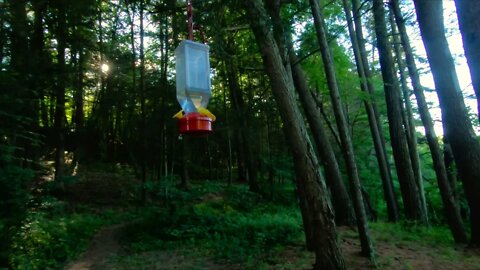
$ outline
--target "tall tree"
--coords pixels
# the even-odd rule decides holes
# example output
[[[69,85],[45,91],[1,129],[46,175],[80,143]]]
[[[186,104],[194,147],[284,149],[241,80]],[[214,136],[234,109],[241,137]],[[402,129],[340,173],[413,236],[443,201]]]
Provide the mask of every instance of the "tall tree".
[[[47,0],[34,0],[32,3],[32,7],[34,14],[33,32],[30,44],[31,50],[31,71],[32,75],[31,86],[35,99],[32,108],[34,111],[35,121],[39,121],[38,116],[42,110],[43,113],[45,108],[46,107],[42,106],[43,100],[42,100],[45,94],[48,83],[47,75],[49,72],[51,58],[45,48],[45,30],[43,21],[46,16],[47,6]],[[47,121],[42,121],[43,126],[47,126]]]
[[[345,187],[335,154],[332,146],[328,138],[315,101],[312,97],[312,93],[309,89],[307,80],[304,72],[298,62],[291,38],[288,37],[288,31],[284,26],[285,24],[280,16],[281,10],[281,1],[277,0],[267,0],[269,12],[273,22],[275,39],[280,49],[287,72],[291,72],[293,82],[303,108],[319,154],[320,159],[324,167],[326,175],[326,183],[331,192],[331,199],[335,212],[335,220],[337,225],[354,225],[355,217],[350,198]]]
[[[291,65],[292,75],[294,82],[295,88],[298,94],[305,112],[321,161],[325,169],[326,175],[326,182],[332,193],[331,200],[333,204],[335,212],[335,218],[337,225],[354,225],[355,216],[351,206],[351,201],[344,184],[335,154],[327,135],[316,104],[312,98],[310,90],[308,88],[306,77],[300,65],[296,64],[298,60],[291,43],[289,50],[289,54]]]
[[[140,90],[139,88],[140,96],[140,109],[141,117],[140,121],[141,139],[141,147],[143,151],[141,167],[142,194],[141,199],[143,204],[145,203],[146,197],[145,185],[146,181],[147,167],[147,154],[146,121],[146,92],[145,69],[145,50],[144,41],[145,37],[144,28],[144,24],[145,0],[140,0],[139,10],[140,32],[140,45],[139,49],[140,69],[140,75],[139,82]]]
[[[382,185],[387,208],[388,220],[394,222],[398,220],[398,207],[393,187],[389,164],[385,148],[385,141],[380,123],[375,111],[375,103],[372,96],[374,89],[372,82],[367,74],[370,74],[368,63],[364,64],[364,61],[367,61],[366,57],[362,57],[362,55],[366,55],[364,42],[360,42],[359,39],[363,39],[363,34],[358,34],[358,30],[354,29],[354,20],[352,17],[350,6],[347,0],[342,0],[342,2],[347,21],[347,25],[354,54],[357,71],[360,81],[361,90],[371,95],[369,100],[364,100],[364,103],[368,118],[370,130],[375,148],[376,156],[382,181]],[[355,20],[359,26],[356,28],[361,28],[360,16],[355,16]],[[358,10],[356,14],[358,15]],[[360,47],[361,44],[363,48]]]
[[[426,50],[430,66],[434,79],[436,90],[439,98],[445,135],[451,145],[452,150],[459,173],[463,183],[465,192],[470,209],[471,235],[471,244],[475,246],[480,246],[480,195],[480,170],[478,166],[480,159],[480,145],[474,132],[468,116],[456,73],[455,66],[444,31],[443,12],[443,5],[442,1],[424,1],[414,0],[415,7],[422,37]]]
[[[403,97],[403,112],[402,117],[404,125],[413,171],[419,195],[421,205],[425,214],[426,221],[428,222],[428,214],[423,182],[423,175],[422,175],[420,159],[418,151],[418,145],[412,106],[410,99],[410,90],[407,83],[407,75],[405,69],[405,63],[401,47],[401,43],[394,17],[393,11],[389,11],[389,16],[393,41],[393,45],[400,77],[400,85]]]
[[[31,139],[29,138],[38,124],[38,119],[35,119],[35,93],[31,88],[31,83],[28,76],[31,63],[28,53],[29,49],[28,43],[29,37],[29,31],[26,8],[27,1],[22,0],[18,1],[7,1],[8,9],[10,13],[10,17],[8,22],[11,26],[11,31],[9,32],[10,42],[10,68],[12,79],[15,85],[15,90],[11,94],[15,105],[12,113],[22,119],[13,125],[15,126],[12,136],[12,141],[15,146],[15,156],[18,157],[17,162],[22,166],[31,167],[29,160],[33,159],[32,152],[33,152]]]
[[[318,41],[322,58],[333,109],[341,142],[343,154],[345,161],[353,199],[353,203],[355,211],[361,244],[361,251],[363,255],[368,257],[373,260],[374,258],[374,251],[372,242],[370,238],[369,233],[361,189],[361,185],[358,172],[352,141],[350,137],[350,133],[344,113],[344,109],[341,100],[335,69],[333,57],[328,43],[325,22],[320,8],[320,4],[318,0],[309,0],[312,12]]]
[[[408,70],[416,99],[421,120],[425,129],[425,135],[431,152],[434,168],[444,208],[446,218],[455,241],[458,242],[466,242],[467,238],[462,222],[458,206],[452,188],[449,184],[447,171],[438,139],[435,132],[432,118],[430,114],[424,93],[423,87],[421,83],[419,73],[416,65],[415,60],[406,29],[405,21],[400,8],[398,0],[390,0],[390,6],[394,14],[396,24],[397,24],[401,41],[404,52]]]
[[[65,150],[65,124],[66,119],[65,112],[65,99],[66,77],[65,56],[67,36],[66,13],[66,2],[60,1],[56,3],[57,18],[58,22],[56,31],[57,45],[57,65],[56,92],[55,96],[56,100],[55,113],[55,130],[57,135],[55,161],[55,178],[62,178],[65,174],[65,158],[64,154]]]
[[[260,49],[266,71],[270,79],[272,90],[284,124],[284,131],[293,156],[297,185],[302,193],[298,195],[308,202],[308,212],[303,211],[301,215],[309,215],[308,221],[311,222],[313,242],[316,256],[315,269],[345,269],[345,263],[336,240],[336,232],[332,210],[328,201],[326,188],[318,167],[318,161],[314,152],[295,100],[293,83],[286,71],[272,32],[268,27],[270,23],[262,1],[258,0],[243,1],[252,29]]]
[[[241,153],[238,158],[242,159],[239,163],[245,163],[246,167],[246,177],[249,185],[249,189],[254,192],[260,192],[260,188],[258,184],[257,159],[255,153],[253,140],[251,139],[253,130],[250,128],[247,110],[247,106],[245,104],[245,99],[238,80],[238,70],[234,63],[233,58],[235,54],[235,49],[234,40],[231,39],[224,42],[226,46],[226,51],[228,55],[226,59],[226,73],[230,96],[235,113],[238,132],[239,152]]]
[[[402,121],[402,110],[399,85],[394,68],[394,63],[390,45],[388,42],[388,36],[385,18],[385,12],[383,0],[373,0],[373,11],[375,23],[375,30],[377,38],[377,46],[379,53],[382,75],[383,79],[389,124],[390,135],[396,167],[402,193],[405,213],[408,219],[417,220],[421,222],[425,222],[425,216],[420,201],[418,190],[416,185],[404,128]]]
[[[470,71],[473,87],[477,98],[478,112],[480,121],[480,43],[480,2],[471,0],[455,0],[459,26],[462,37],[465,54]]]

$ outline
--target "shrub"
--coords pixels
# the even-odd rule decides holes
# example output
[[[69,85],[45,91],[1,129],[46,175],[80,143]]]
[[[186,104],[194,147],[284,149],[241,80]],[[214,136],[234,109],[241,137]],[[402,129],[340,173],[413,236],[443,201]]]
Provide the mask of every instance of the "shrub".
[[[46,214],[41,212],[33,212],[27,218],[17,233],[13,238],[10,257],[10,264],[13,269],[59,269],[64,263],[78,255],[86,246],[88,241],[93,234],[102,224],[101,220],[93,216],[76,214],[64,217],[48,218]]]
[[[11,242],[11,235],[15,234],[16,229],[21,221],[25,217],[28,198],[28,194],[25,187],[27,182],[31,181],[33,174],[31,170],[24,169],[11,164],[10,163],[3,167],[1,167],[2,160],[0,160],[0,268],[4,266],[8,263],[8,258],[9,246]],[[0,159],[6,157],[1,155],[0,155]],[[2,150],[0,146],[0,151]]]
[[[262,203],[262,207],[254,207],[260,200],[259,196],[242,189],[236,193],[233,189],[223,193],[224,197],[217,197],[212,200],[204,201],[177,209],[174,214],[165,210],[151,210],[149,214],[144,216],[144,220],[138,224],[130,226],[124,233],[124,240],[130,248],[136,251],[147,251],[162,248],[173,248],[180,245],[189,244],[216,258],[226,259],[236,262],[245,262],[260,257],[269,255],[278,246],[297,242],[302,234],[301,218],[299,212],[296,208],[288,208]]]

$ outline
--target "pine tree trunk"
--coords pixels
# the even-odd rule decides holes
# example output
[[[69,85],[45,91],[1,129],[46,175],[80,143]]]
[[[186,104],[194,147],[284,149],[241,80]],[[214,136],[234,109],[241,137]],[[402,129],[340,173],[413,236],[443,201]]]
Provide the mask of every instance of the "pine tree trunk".
[[[348,126],[344,113],[335,72],[334,61],[328,44],[324,19],[320,10],[319,1],[315,0],[309,0],[314,20],[318,43],[319,43],[328,86],[338,130],[342,146],[342,151],[344,156],[353,199],[353,203],[357,221],[357,226],[359,233],[361,244],[361,251],[363,255],[368,257],[373,260],[374,256],[373,246],[369,234],[362,193],[361,192],[361,186],[352,143]]]
[[[261,51],[264,64],[272,86],[272,90],[283,122],[286,138],[293,156],[297,185],[301,196],[308,202],[309,212],[309,219],[313,230],[312,234],[316,257],[315,269],[345,269],[345,263],[337,243],[335,225],[333,218],[333,213],[327,198],[327,191],[319,170],[318,162],[311,143],[308,137],[306,129],[295,101],[293,84],[283,65],[279,50],[274,40],[272,32],[268,27],[269,21],[261,0],[243,1],[253,31]]]
[[[388,220],[395,223],[398,219],[398,205],[395,196],[388,160],[386,155],[385,144],[381,128],[375,113],[374,102],[365,100],[364,103],[368,118],[370,130],[372,135],[379,170],[382,180],[382,185],[385,199],[387,206]],[[361,90],[366,93],[373,94],[373,85],[367,81],[371,80],[366,75],[365,69],[369,69],[368,64],[364,64],[363,61],[367,59],[362,59],[362,53],[360,47],[359,48],[358,35],[353,26],[353,21],[350,8],[347,0],[342,0],[347,20],[349,33],[354,53],[357,70],[360,80]],[[363,51],[365,51],[365,47],[363,47]]]
[[[19,165],[23,167],[32,167],[32,160],[34,160],[34,138],[30,137],[37,132],[36,127],[38,126],[37,113],[35,110],[36,93],[32,87],[36,80],[29,77],[30,73],[31,63],[28,33],[29,29],[27,17],[27,1],[23,0],[7,1],[2,8],[8,7],[9,15],[9,19],[7,23],[12,28],[7,32],[10,36],[10,54],[11,76],[15,83],[10,99],[15,103],[12,113],[22,121],[15,121],[13,135],[11,140],[15,145],[15,156],[18,157],[15,161]],[[9,90],[1,89],[2,93]]]
[[[83,128],[85,115],[84,110],[84,88],[83,90],[84,84],[84,74],[85,54],[82,47],[78,52],[78,59],[76,79],[76,87],[74,96],[75,110],[74,114],[75,124],[77,131]]]
[[[406,217],[412,220],[417,220],[421,222],[426,222],[421,204],[411,163],[409,151],[402,121],[402,107],[400,103],[400,91],[394,68],[394,63],[390,46],[387,40],[387,31],[385,17],[385,11],[382,0],[373,0],[373,9],[377,42],[384,85],[391,140],[396,167],[401,189]]]
[[[7,32],[4,24],[5,18],[6,9],[0,9],[0,63],[3,63],[4,55],[5,57],[4,49],[6,45],[7,36]]]
[[[467,242],[466,234],[462,222],[457,202],[452,188],[450,184],[446,165],[444,162],[442,152],[434,128],[433,121],[428,108],[420,78],[416,65],[413,53],[407,33],[405,23],[399,5],[398,0],[390,0],[390,5],[392,9],[399,32],[406,60],[408,71],[411,79],[414,92],[417,101],[418,109],[425,130],[425,134],[432,156],[433,163],[438,185],[440,190],[446,218],[455,241],[458,243]]]
[[[477,107],[480,120],[480,46],[480,1],[476,0],[455,0],[459,26],[462,37],[465,54],[470,71],[473,86],[477,100]]]
[[[405,70],[405,64],[401,47],[401,43],[398,31],[395,22],[393,11],[390,11],[389,14],[395,54],[400,75],[400,80],[403,97],[403,113],[404,125],[406,132],[407,143],[409,148],[410,157],[420,199],[420,202],[424,212],[427,223],[428,223],[428,214],[423,182],[420,159],[418,151],[418,146],[412,107],[410,99],[410,91],[407,82],[407,76]]]
[[[27,106],[31,106],[33,113],[32,117],[33,125],[31,125],[35,130],[37,132],[46,127],[46,122],[42,121],[43,127],[40,124],[40,119],[41,113],[45,107],[43,105],[43,98],[50,82],[47,78],[51,73],[48,69],[52,58],[46,50],[44,41],[45,35],[44,19],[46,15],[47,5],[47,1],[41,0],[31,1],[35,17],[33,24],[33,34],[30,45],[30,68],[31,78],[29,82],[32,93],[30,98],[33,104]],[[29,158],[31,158],[34,165],[37,162],[41,153],[39,144],[35,145],[28,151],[32,154]]]
[[[458,208],[459,194],[458,196],[457,185],[457,176],[458,172],[455,165],[454,157],[452,152],[451,147],[446,138],[444,138],[443,142],[443,157],[444,165],[447,171],[448,182],[453,196],[457,206]]]
[[[65,62],[66,36],[67,35],[66,28],[66,15],[65,4],[60,0],[57,4],[58,11],[57,46],[57,76],[56,95],[55,118],[55,128],[57,136],[56,144],[55,167],[55,178],[58,179],[65,175],[65,159],[64,155],[65,147],[65,95],[65,87],[66,83],[65,81],[66,75]]]
[[[241,143],[238,147],[242,148],[240,157],[244,156],[243,160],[246,167],[246,175],[248,182],[250,191],[255,192],[260,192],[260,187],[258,186],[257,173],[257,159],[254,152],[254,142],[250,139],[253,131],[249,126],[247,117],[248,117],[243,94],[238,80],[236,67],[234,65],[232,58],[235,53],[234,50],[233,40],[232,39],[225,42],[227,47],[226,49],[229,54],[226,60],[226,69],[227,81],[232,103],[235,113],[239,139]]]
[[[305,75],[299,64],[291,66],[293,81],[306,115],[320,158],[325,170],[326,176],[326,182],[332,194],[331,197],[335,212],[335,220],[337,225],[345,225],[352,226],[355,221],[355,217],[349,196],[345,187],[334,151],[326,133],[314,100],[312,99]],[[292,47],[290,47],[290,63],[297,63],[297,58]]]
[[[145,189],[147,169],[147,153],[146,128],[146,110],[145,105],[146,99],[145,94],[146,90],[145,79],[145,66],[144,43],[144,11],[145,5],[144,0],[140,0],[139,14],[140,26],[140,46],[139,50],[140,66],[140,76],[139,80],[140,86],[141,126],[140,138],[141,144],[142,153],[141,164],[141,181],[142,185],[141,192],[141,200],[142,204],[146,204],[146,191]]]
[[[444,33],[443,12],[443,5],[442,1],[422,1],[414,0],[419,25],[429,61],[441,107],[445,136],[451,145],[452,150],[458,170],[463,182],[465,192],[470,209],[471,235],[471,244],[474,246],[480,246],[480,195],[480,170],[478,166],[480,162],[480,145],[474,132],[468,116],[459,84],[456,74],[454,62]]]
[[[335,220],[337,225],[342,225],[353,226],[355,223],[355,215],[352,208],[350,199],[342,179],[341,173],[333,149],[326,133],[315,102],[312,98],[310,89],[309,91],[306,77],[300,65],[290,65],[298,62],[291,39],[285,33],[280,15],[281,4],[279,0],[267,0],[269,12],[273,22],[274,37],[281,53],[282,59],[287,72],[291,76],[303,107],[322,163],[325,169],[327,186],[331,192],[330,198],[333,204],[335,212]]]

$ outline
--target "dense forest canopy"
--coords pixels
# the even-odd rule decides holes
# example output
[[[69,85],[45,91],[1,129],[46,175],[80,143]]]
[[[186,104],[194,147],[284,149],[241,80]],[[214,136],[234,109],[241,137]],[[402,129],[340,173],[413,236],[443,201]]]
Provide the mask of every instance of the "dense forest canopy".
[[[258,220],[262,222],[299,227],[308,251],[314,253],[314,269],[344,269],[352,265],[337,236],[340,226],[355,227],[358,234],[358,252],[375,264],[378,258],[370,224],[387,221],[421,228],[449,228],[443,235],[448,241],[474,248],[480,247],[480,142],[477,135],[479,129],[480,65],[480,1],[361,0],[227,0],[110,0],[0,0],[0,267],[44,269],[61,268],[74,259],[85,246],[70,250],[69,241],[86,241],[106,222],[115,223],[115,218],[105,219],[105,208],[114,209],[116,219],[139,220],[138,228],[166,242],[166,228],[183,218],[200,226],[168,236],[192,235],[192,241],[202,233],[216,232],[206,238],[234,242],[219,215],[232,215],[246,226],[248,219],[231,212],[248,210],[242,203],[256,209],[263,202],[269,207],[292,207],[292,213]],[[176,96],[175,48],[187,37],[187,3],[193,6],[193,41],[209,45],[211,94],[208,110],[216,116],[212,134],[197,136],[180,134],[174,116],[180,109]],[[202,207],[216,200],[225,195],[223,212],[207,212],[215,222],[192,221],[200,199]],[[271,243],[287,245],[290,238],[281,239],[269,226],[265,233],[246,233],[252,240],[244,245],[262,249],[257,237],[273,237]],[[61,217],[65,232],[62,237],[50,231]],[[41,254],[43,240],[57,243],[50,253]],[[151,217],[156,210],[163,219],[156,230],[148,224],[159,221]],[[75,220],[83,226],[82,233],[71,232]],[[126,209],[136,209],[137,215],[125,216]],[[86,214],[104,218],[96,223]],[[194,214],[184,209],[194,202]],[[215,191],[199,196],[201,189]]]

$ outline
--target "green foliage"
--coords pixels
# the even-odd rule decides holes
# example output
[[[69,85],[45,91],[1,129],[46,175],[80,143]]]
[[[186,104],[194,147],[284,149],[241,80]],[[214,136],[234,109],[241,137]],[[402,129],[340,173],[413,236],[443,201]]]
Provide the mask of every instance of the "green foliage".
[[[296,242],[301,236],[302,229],[299,211],[295,208],[280,207],[263,201],[259,195],[249,192],[243,187],[231,187],[218,194],[204,190],[202,195],[197,197],[189,204],[174,210],[156,209],[150,209],[139,224],[135,224],[126,230],[123,240],[133,251],[140,252],[166,248],[170,249],[184,245],[193,246],[201,250],[207,256],[214,256],[215,258],[244,263],[250,261],[255,261],[274,252],[276,247]],[[197,190],[192,193],[202,193]]]
[[[4,146],[0,140],[0,225],[0,267],[6,264],[9,249],[8,248],[11,242],[11,235],[15,233],[20,222],[25,217],[29,195],[25,187],[33,178],[33,173],[30,169],[25,169],[15,165],[12,161],[14,159],[12,153],[13,147]]]
[[[90,215],[75,214],[62,217],[59,216],[51,218],[44,212],[31,212],[17,233],[13,238],[12,249],[10,256],[10,264],[13,269],[56,269],[60,268],[69,260],[73,258],[85,249],[89,239],[93,234],[102,224],[102,220],[97,217]]]
[[[26,206],[26,201],[28,197],[28,194],[24,187],[25,184],[32,179],[33,175],[31,170],[21,168],[16,166],[10,165],[0,170],[0,196],[2,199],[0,202],[0,220],[4,219],[21,218]]]
[[[375,223],[371,223],[372,230],[376,231],[376,240],[381,241],[390,242],[394,241],[400,245],[410,242],[414,242],[417,244],[428,246],[450,246],[453,242],[453,238],[448,228],[443,226],[432,226],[428,227],[411,222],[403,221],[405,222],[393,223],[385,223],[379,222]]]

